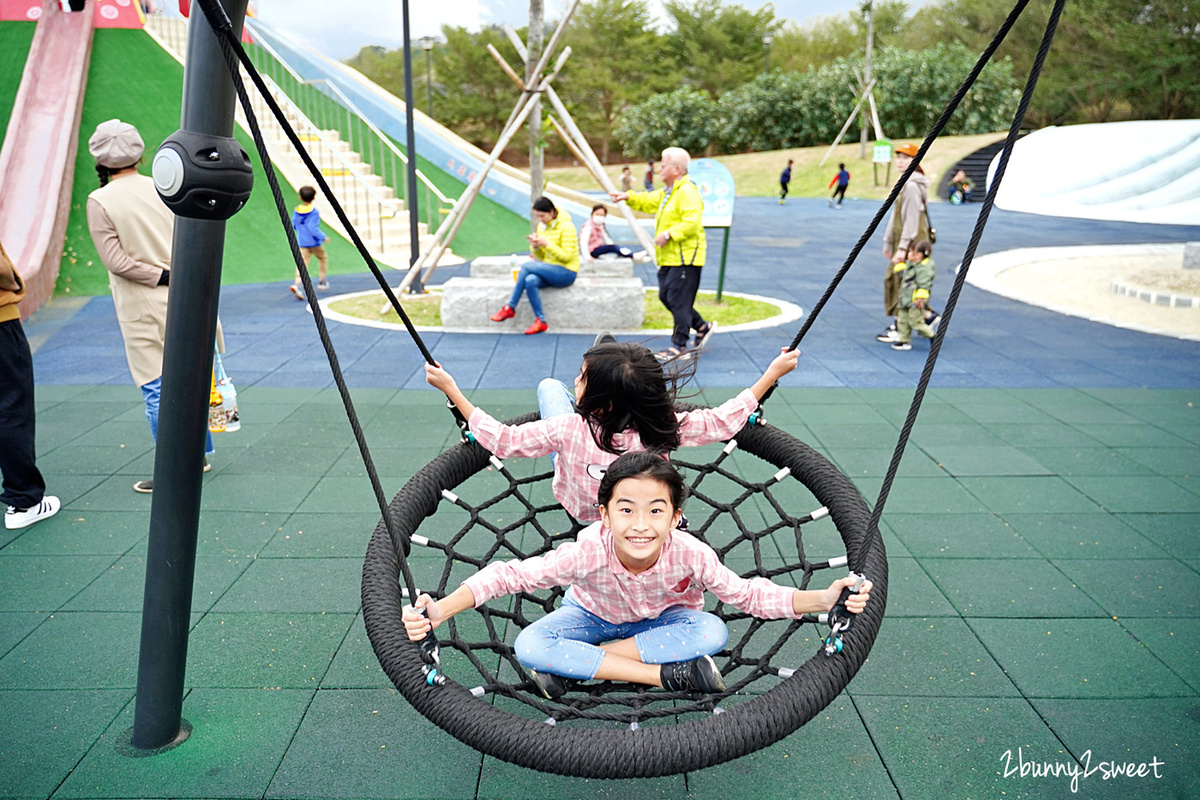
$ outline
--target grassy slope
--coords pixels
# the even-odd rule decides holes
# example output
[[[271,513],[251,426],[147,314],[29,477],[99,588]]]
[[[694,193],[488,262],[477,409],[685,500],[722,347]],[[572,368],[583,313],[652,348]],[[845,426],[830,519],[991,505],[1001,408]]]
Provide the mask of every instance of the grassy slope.
[[[859,144],[841,144],[830,156],[824,166],[817,167],[829,146],[825,146],[723,156],[716,159],[729,168],[734,178],[737,196],[772,196],[778,193],[778,177],[789,157],[795,160],[789,196],[804,197],[828,196],[828,184],[836,172],[838,161],[845,163],[852,176],[848,197],[883,200],[890,188],[883,168],[879,168],[879,186],[873,185],[869,146],[867,160],[859,161]],[[941,174],[964,156],[983,146],[1003,138],[1003,132],[968,136],[938,138],[922,162],[925,171],[935,185]],[[588,172],[582,167],[546,170],[548,179],[571,188],[590,190],[598,188]],[[637,189],[645,170],[644,163],[631,163]],[[623,165],[618,163],[607,168],[616,181]],[[893,140],[893,147],[899,146],[912,140]],[[892,182],[898,175],[893,167],[891,174]]]
[[[22,76],[23,68],[36,25],[32,22],[0,22],[0,140],[5,133]]]
[[[86,197],[97,185],[93,162],[87,151],[87,141],[98,123],[116,117],[138,126],[148,148],[141,171],[149,175],[149,160],[161,141],[179,127],[183,68],[142,31],[106,29],[96,31],[80,132],[80,143],[63,261],[56,294],[108,294],[106,273],[97,256],[86,225]],[[237,136],[255,162],[255,189],[247,206],[229,221],[222,283],[229,284],[288,280],[295,270],[269,188],[249,138],[238,130]],[[512,250],[512,241],[521,241],[528,224],[490,201],[480,200],[474,205],[454,243],[453,251],[465,255]],[[335,234],[327,244],[331,275],[367,271],[353,246]],[[460,193],[462,185],[430,169],[434,181],[451,197]],[[285,188],[285,201],[291,206],[295,201],[290,189]]]

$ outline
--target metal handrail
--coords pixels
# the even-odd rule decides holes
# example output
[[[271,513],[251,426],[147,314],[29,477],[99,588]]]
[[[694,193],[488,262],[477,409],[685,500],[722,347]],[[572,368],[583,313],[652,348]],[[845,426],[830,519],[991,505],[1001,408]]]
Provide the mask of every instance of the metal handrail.
[[[251,20],[247,19],[246,26],[250,31],[256,46],[260,48],[288,73],[297,84],[326,90],[338,102],[354,115],[394,157],[407,167],[408,157],[398,147],[336,84],[326,79],[307,79],[302,77],[279,52],[274,49],[262,36],[257,34]],[[453,207],[455,201],[440,191],[419,168],[416,172],[418,180],[436,197],[441,205]],[[393,187],[399,197],[405,193],[398,187]]]

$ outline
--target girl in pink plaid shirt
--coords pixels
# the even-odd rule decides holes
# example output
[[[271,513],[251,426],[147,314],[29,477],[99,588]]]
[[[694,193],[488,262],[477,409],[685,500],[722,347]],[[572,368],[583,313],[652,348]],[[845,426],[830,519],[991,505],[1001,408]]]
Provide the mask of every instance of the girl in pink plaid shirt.
[[[599,487],[601,521],[581,531],[576,541],[564,543],[546,555],[518,561],[493,562],[438,602],[425,593],[403,613],[409,639],[417,642],[451,616],[505,594],[570,585],[561,607],[524,629],[514,642],[514,653],[545,697],[556,700],[579,680],[599,679],[639,683],[679,691],[722,692],[726,683],[711,656],[725,645],[728,631],[720,618],[703,610],[705,589],[749,614],[764,618],[792,618],[830,610],[855,577],[837,579],[826,590],[800,590],[775,584],[764,578],[745,579],[723,566],[712,548],[678,528],[686,489],[681,475],[658,453],[643,451],[626,453],[611,464]],[[870,581],[845,601],[848,611],[860,614],[869,599]]]
[[[651,449],[667,452],[682,446],[697,446],[731,439],[744,425],[768,389],[797,366],[799,351],[785,351],[775,358],[755,384],[717,408],[683,412],[675,409],[677,376],[668,377],[651,351],[638,343],[612,341],[596,344],[585,353],[576,383],[574,400],[560,381],[547,378],[537,387],[542,419],[519,426],[504,425],[474,405],[464,395],[448,372],[438,366],[426,365],[427,382],[444,392],[467,420],[479,444],[502,459],[512,456],[535,457],[553,454],[554,472],[552,491],[567,512],[583,523],[600,519],[596,499],[602,473],[622,452]]]

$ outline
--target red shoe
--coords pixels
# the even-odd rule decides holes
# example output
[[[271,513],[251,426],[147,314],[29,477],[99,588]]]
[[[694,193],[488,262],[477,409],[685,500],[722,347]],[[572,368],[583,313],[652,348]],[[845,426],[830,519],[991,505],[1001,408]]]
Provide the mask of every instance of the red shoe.
[[[542,319],[538,318],[523,332],[527,335],[536,334],[544,332],[548,329],[548,324]]]
[[[515,312],[513,308],[506,304],[501,307],[501,309],[490,317],[491,321],[496,322],[500,322],[515,317]]]

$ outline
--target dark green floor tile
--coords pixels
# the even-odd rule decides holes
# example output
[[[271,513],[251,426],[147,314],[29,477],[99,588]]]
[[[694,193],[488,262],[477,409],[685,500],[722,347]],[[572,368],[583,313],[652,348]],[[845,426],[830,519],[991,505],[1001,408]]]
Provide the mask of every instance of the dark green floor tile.
[[[235,558],[259,554],[283,526],[288,518],[288,514],[267,512],[206,511],[201,514],[198,526],[198,556],[219,556]]]
[[[354,620],[335,656],[321,684],[322,689],[356,689],[391,688],[393,684],[382,669],[369,640],[361,613]]]
[[[1082,424],[1093,425],[1135,425],[1141,422],[1138,418],[1110,405],[1099,403],[1094,404],[1086,403],[1082,404],[1071,403],[1069,404],[1044,406],[1043,410],[1059,420],[1072,425]]]
[[[892,425],[885,423],[875,423],[873,424],[813,424],[808,426],[822,446],[827,448],[846,447],[877,447],[880,442],[895,442],[898,436],[898,430]]]
[[[1003,517],[1019,535],[1045,557],[1055,559],[1096,558],[1163,558],[1168,553],[1125,523],[1119,517],[1109,514],[1077,514],[1005,513]]]
[[[937,443],[938,447],[988,447],[1003,446],[1004,442],[983,426],[969,421],[959,424],[922,424],[919,431],[914,429],[912,443],[921,445]]]
[[[312,691],[296,690],[194,689],[184,698],[183,717],[194,727],[190,738],[180,746],[151,758],[132,758],[117,751],[117,743],[133,723],[132,704],[120,715],[56,793],[55,798],[120,798],[137,797],[206,798],[261,798],[284,754],[312,696]]]
[[[365,477],[325,477],[320,480],[296,510],[305,513],[338,513],[369,512],[373,510],[378,515],[379,506],[370,481]],[[406,482],[405,478],[393,476],[380,476],[385,498],[390,499]]]
[[[1053,473],[1062,476],[1142,476],[1155,474],[1150,469],[1123,455],[1119,451],[1106,448],[1054,448],[1033,447],[1024,449],[1028,455]]]
[[[79,446],[118,446],[123,444],[130,447],[141,449],[148,443],[153,444],[148,425],[146,421],[110,421],[92,425],[89,430],[69,443]]]
[[[952,476],[1039,476],[1052,474],[1049,470],[1035,459],[1008,445],[993,446],[983,445],[945,445],[936,443],[922,446],[934,461]]]
[[[1016,696],[1017,692],[972,631],[957,617],[931,618],[885,618],[868,660],[851,683],[852,695],[943,696]]]
[[[474,798],[482,757],[423,718],[395,690],[320,690],[314,699],[264,797],[269,798],[423,798]],[[431,769],[415,769],[410,749],[415,740],[437,765]]]
[[[847,475],[878,477],[885,475],[889,467],[894,448],[858,448],[836,447],[830,449],[826,455]],[[906,450],[898,475],[902,477],[939,477],[945,475],[944,471],[930,458],[918,448],[912,446]]]
[[[0,691],[0,705],[5,711],[0,717],[0,752],[4,753],[3,765],[0,769],[0,795],[7,797],[49,798],[133,696],[130,690],[59,691]]]
[[[143,608],[146,577],[146,563],[144,551],[121,558],[67,604],[64,609],[71,611],[118,611],[141,612]],[[196,557],[191,610],[196,613],[207,611],[248,567],[253,559],[245,557],[232,558],[218,557]]]
[[[1185,405],[1187,401],[1177,397],[1169,390],[1141,388],[1087,388],[1082,390],[1087,394],[1106,403],[1126,408],[1132,413],[1142,407],[1153,409],[1168,404],[1180,403]]]
[[[954,405],[946,403],[927,403],[923,401],[916,426],[914,430],[914,436],[920,439],[928,436],[926,428],[931,425],[954,425],[975,424],[975,420]],[[890,422],[898,428],[902,426],[909,412],[909,405],[891,407],[887,409],[880,409],[880,413]]]
[[[932,556],[955,558],[985,557],[1008,558],[1036,558],[1039,554],[997,515],[986,512],[970,514],[892,514],[886,511],[884,518],[911,555],[919,557]]]
[[[351,614],[332,614],[240,613],[240,614],[207,614],[191,633],[189,641],[187,679],[188,686],[222,688],[315,688],[325,674],[353,619]]]
[[[149,514],[142,512],[124,512],[80,511],[73,509],[62,509],[58,514],[31,527],[4,549],[4,555],[94,555],[107,554],[118,555],[126,552],[148,534]]]
[[[79,512],[78,516],[86,516],[86,512],[99,511],[135,511],[145,514],[148,520],[151,503],[151,495],[134,492],[132,487],[138,478],[127,475],[115,475],[102,480],[85,494],[70,503],[66,511]],[[146,478],[152,477],[147,474]]]
[[[316,424],[348,424],[346,409],[341,399],[335,395],[327,399],[319,397],[298,407],[284,420],[284,424],[290,427],[309,426]],[[361,424],[366,424],[380,412],[384,404],[378,402],[364,401],[353,397],[354,411]]]
[[[954,608],[914,558],[900,558],[892,556],[888,562],[888,591],[887,616],[892,617],[932,617],[955,616]]]
[[[947,514],[980,513],[986,511],[981,502],[971,495],[958,480],[947,476],[935,478],[896,478],[892,485],[886,507],[887,512],[894,514]],[[875,498],[878,491],[866,494],[868,498]]]
[[[72,689],[131,688],[135,687],[141,624],[141,613],[73,613],[59,612],[49,618],[0,660],[0,688],[25,689]]]
[[[1005,443],[1022,449],[1032,447],[1067,447],[1084,449],[1105,446],[1101,442],[1076,429],[1061,423],[998,423],[989,425],[987,429]]]
[[[83,474],[69,475],[60,475],[43,471],[43,476],[47,485],[47,493],[58,496],[65,510],[74,507],[95,488],[101,485],[104,480],[104,476]]]
[[[1200,618],[1178,618],[1166,620],[1155,618],[1122,618],[1120,623],[1128,630],[1157,657],[1196,690],[1200,692]]]
[[[82,591],[114,562],[113,556],[6,556],[0,557],[0,611],[54,611]]]
[[[360,603],[361,559],[343,558],[306,559],[296,558],[285,559],[261,558],[256,560],[218,602],[214,609],[218,613],[243,612],[357,612]]]
[[[1110,800],[1124,800],[1135,797],[1139,800],[1173,800],[1200,796],[1200,722],[1196,697],[1179,699],[1129,700],[1034,700],[1034,707],[1075,758],[1081,769],[1077,784],[1079,793],[1069,795],[1070,781],[1062,778],[1046,779],[1058,784],[1063,797],[1074,796]],[[1133,776],[1111,775],[1111,767],[1102,767],[1102,762],[1119,763],[1123,770],[1133,763]],[[1034,751],[1025,755],[1030,760],[1066,760],[1059,756]],[[1145,768],[1140,778],[1137,771],[1144,764]]]
[[[340,514],[299,512],[291,515],[262,551],[261,556],[267,558],[316,558],[320,557],[361,558],[365,552],[371,535],[380,519],[379,513],[367,510],[359,513],[344,513]]]
[[[1084,476],[1068,478],[1072,485],[1109,511],[1117,513],[1140,512],[1200,512],[1200,496],[1193,494],[1167,478],[1158,476],[1146,477],[1133,476],[1117,478]]]
[[[591,800],[595,798],[638,800],[644,799],[702,796],[688,791],[691,776],[677,775],[652,778],[639,778],[592,780],[544,773],[491,758],[485,757],[480,774],[478,797],[520,800]],[[547,754],[548,760],[554,757]]]
[[[1137,425],[1103,424],[1076,424],[1072,426],[1085,435],[1109,447],[1135,447],[1139,448],[1178,447],[1187,444],[1187,440],[1161,429],[1144,424]]]
[[[323,390],[311,387],[291,387],[285,388],[256,385],[238,389],[239,408],[244,401],[247,405],[255,406],[260,405],[270,405],[296,408],[322,394]]]
[[[1117,518],[1139,531],[1177,558],[1200,558],[1200,514],[1172,513],[1147,513],[1143,514],[1120,514]]]
[[[25,611],[23,612],[0,612],[0,657],[7,653],[49,617],[49,613],[43,612]]]
[[[1131,561],[1112,560],[1060,561],[1055,564],[1102,605],[1109,615],[1121,617],[1200,617],[1200,577],[1180,561],[1173,559],[1140,559]]]
[[[861,424],[892,425],[890,421],[886,419],[874,408],[864,403],[845,403],[823,404],[810,403],[795,411],[800,422],[808,426],[819,425],[857,425]]]
[[[44,455],[39,455],[38,462],[39,469],[44,473],[64,475],[73,474],[89,474],[110,475],[140,456],[153,449],[153,443],[147,437],[146,441],[138,443],[103,445],[85,445],[67,444],[57,448]]]
[[[1012,798],[1056,800],[1072,797],[1066,787],[1051,781],[1035,781],[1003,776],[1001,758],[1010,749],[1015,762],[1017,746],[1032,747],[1043,753],[1055,752],[1058,741],[1025,700],[1001,698],[927,698],[855,697],[855,702],[890,774],[904,800],[941,800],[945,798]]]
[[[1122,628],[1118,622],[1107,619],[1038,619],[970,619],[970,625],[1026,697],[1059,698],[1140,698],[1185,695],[1193,691]]]
[[[327,473],[332,465],[347,450],[345,445],[300,447],[258,445],[245,450],[230,460],[222,469],[224,474],[247,475],[321,476]]]
[[[983,503],[986,508],[1000,514],[1025,512],[1060,513],[1101,512],[1100,507],[1068,482],[1058,477],[970,477],[961,479],[962,485]]]
[[[797,732],[775,744],[729,763],[688,773],[688,795],[702,798],[731,798],[752,797],[764,800],[794,800],[798,797],[811,798],[839,798],[845,795],[847,786],[853,786],[859,796],[883,799],[899,797],[852,702],[844,693]],[[837,781],[828,780],[829,775],[839,776]]]
[[[441,447],[386,447],[371,445],[372,460],[377,474],[409,478],[443,452]],[[361,454],[357,446],[351,446],[330,466],[328,477],[348,477],[359,478],[367,474]]]
[[[1048,561],[1036,559],[954,559],[924,558],[919,561],[940,590],[963,617],[1032,617],[1036,618],[1101,617],[1107,616],[1101,608]]]
[[[289,476],[285,475],[251,476],[217,474],[205,485],[202,510],[278,512],[294,512],[317,485],[318,478],[307,476]]]
[[[1030,388],[1005,390],[1015,397],[1036,407],[1056,410],[1067,406],[1090,407],[1100,407],[1106,404],[1083,390],[1074,388]]]
[[[1045,412],[1020,402],[998,403],[966,403],[958,406],[967,416],[977,422],[990,427],[996,424],[1033,424],[1046,425],[1053,424],[1057,421]]]

